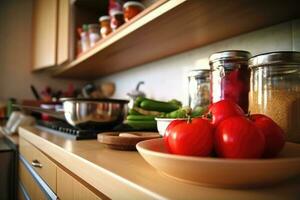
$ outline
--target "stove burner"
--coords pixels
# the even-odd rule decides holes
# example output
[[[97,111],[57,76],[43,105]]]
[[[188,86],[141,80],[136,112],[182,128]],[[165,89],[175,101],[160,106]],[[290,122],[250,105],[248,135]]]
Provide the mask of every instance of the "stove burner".
[[[65,122],[63,121],[47,121],[37,120],[36,125],[37,123],[37,127],[48,132],[52,133],[65,137],[72,139],[78,140],[89,139],[95,139],[97,138],[97,134],[103,131],[84,130],[83,130],[73,127]]]

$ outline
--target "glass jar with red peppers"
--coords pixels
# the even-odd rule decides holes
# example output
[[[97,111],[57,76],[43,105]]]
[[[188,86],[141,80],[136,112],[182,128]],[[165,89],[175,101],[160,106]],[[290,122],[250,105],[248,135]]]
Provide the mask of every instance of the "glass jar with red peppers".
[[[144,5],[142,3],[135,1],[130,1],[126,2],[123,6],[124,14],[125,21],[127,22],[141,12],[145,9]]]
[[[224,51],[215,53],[210,56],[209,61],[211,69],[211,101],[212,103],[216,102],[220,100],[227,99],[231,100],[235,102],[247,113],[248,111],[249,101],[248,96],[250,88],[250,71],[248,67],[248,60],[251,56],[250,52],[245,51],[235,50]]]

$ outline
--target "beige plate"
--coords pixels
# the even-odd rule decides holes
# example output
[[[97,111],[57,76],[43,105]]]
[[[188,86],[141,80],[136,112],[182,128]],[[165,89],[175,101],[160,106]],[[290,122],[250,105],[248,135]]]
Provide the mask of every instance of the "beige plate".
[[[153,140],[142,141],[137,144],[137,149],[146,161],[160,172],[163,174],[181,181],[213,187],[232,188],[243,188],[264,186],[276,183],[298,175],[300,175],[300,144],[287,143],[279,156],[273,159],[224,159],[220,158],[198,157],[174,155],[167,152],[164,146],[163,139],[151,139]]]

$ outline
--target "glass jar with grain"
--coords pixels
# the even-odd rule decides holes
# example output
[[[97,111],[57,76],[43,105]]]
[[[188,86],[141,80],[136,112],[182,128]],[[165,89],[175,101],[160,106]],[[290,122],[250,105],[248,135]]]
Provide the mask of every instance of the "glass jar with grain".
[[[272,118],[285,132],[287,141],[300,143],[300,125],[299,121],[300,117],[300,52],[289,52],[285,51],[283,52],[273,52],[262,54],[252,57],[249,61],[249,66],[251,69],[251,81],[250,104],[250,109],[251,113],[262,113]]]

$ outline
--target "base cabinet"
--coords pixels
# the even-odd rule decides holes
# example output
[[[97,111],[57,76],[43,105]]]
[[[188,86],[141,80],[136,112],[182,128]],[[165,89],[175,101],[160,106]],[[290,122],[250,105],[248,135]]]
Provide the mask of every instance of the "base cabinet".
[[[57,195],[58,195],[60,199],[71,200],[86,200],[84,199],[93,200],[100,200],[101,198],[99,197],[91,191],[81,183],[74,178],[63,170],[59,168],[58,167],[57,174]]]
[[[20,139],[19,174],[19,195],[18,199],[44,200],[48,199],[73,200],[98,200],[102,199],[98,196],[79,180],[79,178],[75,178],[68,172],[58,166],[59,164],[54,162],[38,149],[29,142],[21,138]]]

